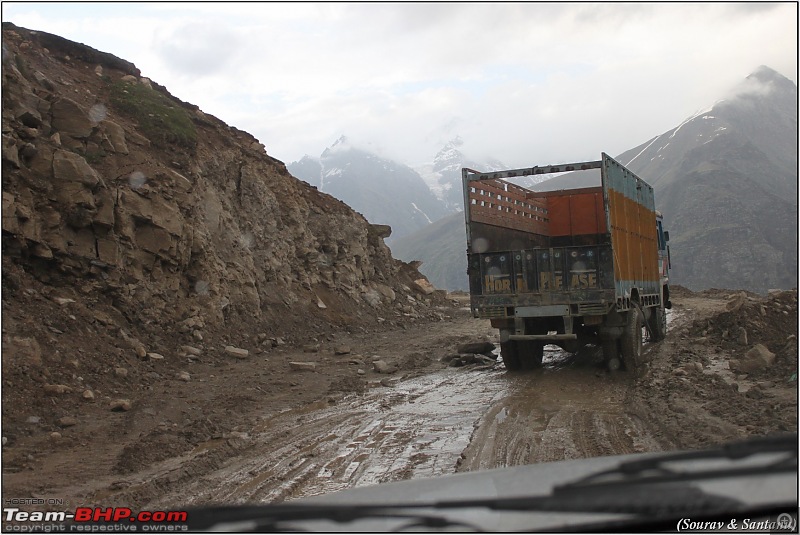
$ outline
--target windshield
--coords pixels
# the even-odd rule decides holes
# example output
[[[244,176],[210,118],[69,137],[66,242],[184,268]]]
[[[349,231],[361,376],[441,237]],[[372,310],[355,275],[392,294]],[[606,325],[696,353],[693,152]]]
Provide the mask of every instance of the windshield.
[[[796,123],[795,36],[794,4],[750,4],[446,3],[8,3],[3,3],[1,347],[3,531],[138,531],[313,529],[565,530],[686,519],[691,522],[797,515],[796,464],[785,441],[796,441],[798,348]],[[695,62],[718,54],[732,34],[737,40],[709,77]],[[740,458],[722,446],[753,444]],[[712,451],[697,458],[660,457]]]

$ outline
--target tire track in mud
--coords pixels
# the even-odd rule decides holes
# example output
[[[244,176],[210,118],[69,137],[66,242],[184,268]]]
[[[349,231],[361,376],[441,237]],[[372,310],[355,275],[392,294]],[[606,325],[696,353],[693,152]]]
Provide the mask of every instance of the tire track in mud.
[[[458,471],[470,471],[561,460],[661,450],[662,446],[651,432],[626,404],[635,380],[629,373],[602,373],[596,359],[596,349],[588,348],[583,355],[571,356],[555,353],[550,354],[550,361],[542,370],[504,375],[509,383],[509,394],[491,406],[476,426],[471,443],[464,453]]]
[[[173,503],[193,504],[274,502],[332,492],[343,489],[400,480],[453,473],[462,452],[468,445],[475,422],[492,402],[505,393],[504,371],[485,371],[478,372],[452,369],[406,381],[394,388],[380,388],[361,396],[346,398],[333,407],[325,404],[285,412],[264,420],[243,438],[249,442],[247,449],[224,466],[180,487],[180,491],[162,495],[148,506],[158,506]]]
[[[370,390],[364,395],[345,398],[335,405],[323,402],[265,417],[247,433],[236,433],[236,454],[221,463],[215,449],[224,448],[229,441],[199,446],[183,466],[195,466],[198,477],[184,477],[178,472],[161,474],[152,492],[141,491],[153,497],[146,507],[163,507],[178,503],[185,505],[277,502],[381,483],[467,471],[570,459],[664,449],[648,428],[625,404],[635,380],[628,373],[603,373],[591,356],[551,353],[545,368],[523,373],[508,373],[503,369],[485,370],[449,369],[397,383],[396,387]],[[204,454],[214,463],[203,471]]]

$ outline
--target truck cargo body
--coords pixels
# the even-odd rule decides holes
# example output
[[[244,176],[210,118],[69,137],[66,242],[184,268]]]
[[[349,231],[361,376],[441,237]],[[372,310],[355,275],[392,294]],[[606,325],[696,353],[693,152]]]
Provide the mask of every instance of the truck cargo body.
[[[533,351],[540,361],[542,343],[555,343],[570,351],[585,343],[605,340],[608,360],[613,360],[617,341],[623,337],[629,310],[635,310],[644,324],[666,330],[657,324],[656,309],[662,314],[668,291],[664,233],[656,210],[652,187],[609,156],[602,154],[602,160],[487,173],[462,169],[467,231],[467,251],[472,313],[477,317],[490,319],[501,332],[501,343],[520,342],[519,347],[508,345],[503,349]],[[602,186],[546,192],[535,192],[503,180],[510,177],[591,169],[600,169]]]

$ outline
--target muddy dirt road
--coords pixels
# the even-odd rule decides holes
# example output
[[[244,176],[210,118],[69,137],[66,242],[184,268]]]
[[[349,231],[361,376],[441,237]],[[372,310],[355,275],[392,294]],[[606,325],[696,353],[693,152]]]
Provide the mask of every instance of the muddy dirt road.
[[[654,417],[653,412],[643,412],[641,398],[652,396],[651,388],[674,376],[670,354],[682,354],[681,343],[695,321],[723,311],[727,301],[717,299],[685,300],[669,315],[672,343],[647,345],[646,352],[651,364],[643,375],[604,371],[600,349],[588,347],[573,356],[548,345],[542,369],[521,373],[507,373],[501,365],[444,369],[346,398],[334,406],[311,406],[288,411],[263,420],[241,439],[250,443],[246,453],[223,467],[156,501],[159,506],[172,504],[189,495],[192,502],[272,502],[327,493],[348,488],[451,473],[558,460],[672,449],[690,445],[670,425],[692,429],[690,436],[699,443],[721,441],[770,430],[780,430],[787,420],[779,419],[757,429],[725,422],[732,415],[722,410],[708,412],[707,400],[716,397],[711,389],[691,411],[666,410],[672,417]],[[791,383],[786,390],[774,390],[771,394],[776,400],[787,394],[792,405]],[[715,377],[720,370],[711,365],[701,377]],[[741,394],[719,387],[718,397]],[[695,399],[689,391],[684,400],[689,408]],[[736,408],[735,399],[724,403]],[[684,384],[676,381],[676,393]]]
[[[223,414],[237,424],[178,449],[171,441],[181,426],[163,421],[154,428],[146,426],[149,407],[144,406],[138,416],[128,417],[133,433],[94,439],[95,467],[82,466],[83,478],[62,471],[87,451],[80,443],[45,456],[29,470],[6,474],[4,490],[25,495],[71,497],[76,503],[128,505],[155,508],[207,503],[275,502],[392,481],[539,462],[690,447],[776,431],[796,431],[797,406],[796,337],[788,311],[796,308],[796,293],[788,293],[778,300],[750,303],[767,310],[763,323],[768,332],[747,323],[751,338],[765,343],[777,354],[771,367],[743,374],[730,371],[729,360],[744,353],[725,339],[737,317],[726,311],[731,301],[719,296],[676,298],[667,341],[645,347],[651,363],[638,375],[604,370],[599,349],[590,346],[572,356],[548,345],[542,369],[508,374],[500,363],[448,368],[442,361],[458,344],[497,336],[487,322],[472,319],[463,308],[454,309],[442,322],[380,332],[351,335],[334,340],[337,347],[348,344],[365,355],[377,354],[398,367],[395,373],[381,374],[359,368],[370,357],[314,353],[319,369],[313,373],[285,371],[286,362],[313,357],[290,350],[263,361],[275,366],[268,375],[253,374],[252,368],[226,367],[226,384],[209,380],[205,389],[170,390],[173,404],[182,399],[209,415],[226,399]],[[278,396],[245,396],[250,391],[269,392],[269,382],[291,385]],[[192,428],[198,422],[189,418],[181,425]],[[779,329],[774,327],[785,318],[788,323]]]
[[[601,370],[597,348],[587,348],[575,357],[566,354],[551,345],[552,349],[543,369],[505,377],[505,394],[494,402],[480,419],[459,469],[469,471],[525,464],[617,454],[659,450],[663,448],[652,435],[647,425],[629,411],[626,402],[633,384],[633,378],[627,373],[608,374]]]
[[[271,502],[326,493],[348,488],[421,477],[431,477],[453,472],[620,453],[657,450],[662,448],[636,416],[627,413],[624,400],[634,381],[623,373],[609,374],[601,370],[594,347],[573,358],[552,346],[543,369],[523,374],[508,374],[501,366],[471,368],[449,368],[401,382],[395,386],[376,388],[361,396],[352,396],[333,406],[312,405],[267,418],[237,438],[250,444],[246,453],[218,470],[158,499],[156,505],[167,505],[191,495],[191,502]],[[207,453],[201,448],[194,455]]]

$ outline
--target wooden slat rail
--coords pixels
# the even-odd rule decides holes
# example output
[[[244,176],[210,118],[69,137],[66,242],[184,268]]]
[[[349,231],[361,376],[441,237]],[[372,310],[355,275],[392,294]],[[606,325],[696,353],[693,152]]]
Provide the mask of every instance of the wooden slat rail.
[[[531,191],[499,179],[488,179],[471,181],[469,194],[470,206],[470,216],[472,221],[516,229],[537,234],[548,235],[549,222],[546,198],[533,196]]]

